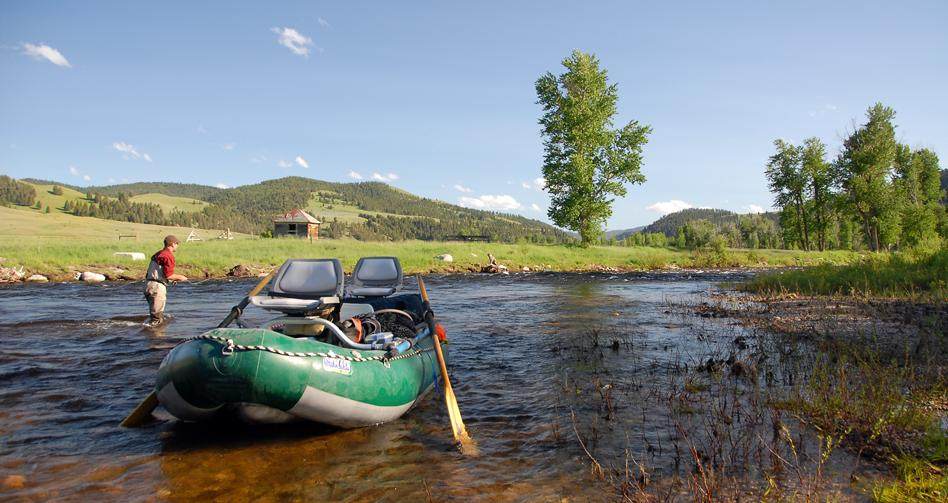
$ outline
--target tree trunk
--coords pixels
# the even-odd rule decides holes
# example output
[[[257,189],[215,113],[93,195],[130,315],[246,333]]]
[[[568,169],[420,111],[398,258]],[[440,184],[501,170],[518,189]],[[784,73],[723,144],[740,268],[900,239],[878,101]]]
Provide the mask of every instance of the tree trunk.
[[[798,199],[796,204],[795,204],[797,212],[798,220],[797,227],[800,234],[803,240],[803,247],[806,252],[810,250],[808,235],[808,231],[805,219],[803,213],[802,205]]]

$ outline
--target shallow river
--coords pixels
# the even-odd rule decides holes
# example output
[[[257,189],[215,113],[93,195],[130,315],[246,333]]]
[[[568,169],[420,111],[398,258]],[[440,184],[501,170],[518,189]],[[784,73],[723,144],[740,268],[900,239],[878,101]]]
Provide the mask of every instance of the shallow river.
[[[599,429],[605,413],[611,435],[585,435],[590,449],[602,455],[659,449],[677,434],[662,411],[649,412],[645,389],[675,377],[669,369],[684,360],[700,361],[703,338],[694,328],[706,319],[686,316],[668,309],[668,300],[693,300],[722,280],[736,279],[738,275],[718,272],[623,275],[536,274],[501,277],[473,276],[430,277],[428,281],[433,307],[448,331],[451,353],[450,369],[465,423],[480,447],[481,457],[464,458],[451,446],[451,433],[440,389],[399,421],[376,427],[341,432],[308,424],[275,427],[213,426],[178,423],[159,410],[159,420],[140,429],[122,429],[117,424],[150,391],[158,364],[175,343],[213,327],[254,283],[250,280],[183,284],[170,289],[168,311],[174,318],[161,332],[143,330],[140,325],[145,309],[141,283],[90,285],[66,284],[6,287],[0,294],[0,499],[227,500],[507,500],[612,499],[616,496],[595,477],[573,430]],[[613,385],[625,391],[610,402],[602,395]],[[250,311],[246,318],[263,321],[265,314]],[[597,388],[600,396],[579,396]]]

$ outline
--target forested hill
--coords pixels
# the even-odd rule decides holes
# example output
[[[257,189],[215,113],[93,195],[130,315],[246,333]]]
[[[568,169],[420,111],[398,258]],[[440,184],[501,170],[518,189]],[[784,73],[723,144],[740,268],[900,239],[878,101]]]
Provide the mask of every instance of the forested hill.
[[[358,239],[407,239],[440,240],[458,236],[487,236],[496,241],[515,241],[519,239],[544,242],[557,242],[569,239],[567,234],[547,224],[520,216],[463,208],[440,201],[419,197],[380,182],[334,183],[300,177],[288,177],[220,191],[207,199],[214,206],[234,209],[265,228],[269,228],[271,217],[294,208],[305,208],[329,225],[324,229],[330,237],[352,236]]]
[[[691,208],[663,216],[651,224],[645,227],[642,232],[651,233],[660,232],[669,237],[675,237],[679,229],[690,221],[700,220],[701,219],[706,220],[719,227],[727,223],[739,224],[740,215],[727,210],[703,208]],[[779,224],[779,216],[775,213],[770,212],[761,214],[765,217]],[[617,239],[622,239],[622,237],[617,237]]]
[[[266,233],[272,228],[271,219],[294,208],[303,208],[324,222],[320,235],[327,237],[350,237],[367,240],[401,240],[405,239],[440,240],[461,236],[488,236],[492,241],[511,242],[519,240],[538,242],[560,242],[572,240],[570,235],[548,224],[520,216],[465,208],[439,201],[420,197],[379,182],[335,183],[300,177],[287,177],[229,189],[193,184],[146,182],[105,186],[79,187],[46,180],[28,179],[20,180],[35,185],[60,186],[88,196],[74,200],[59,210],[79,215],[137,222],[225,229],[256,234]],[[139,203],[129,197],[144,194],[157,194],[210,202],[199,211],[165,211],[153,204]]]

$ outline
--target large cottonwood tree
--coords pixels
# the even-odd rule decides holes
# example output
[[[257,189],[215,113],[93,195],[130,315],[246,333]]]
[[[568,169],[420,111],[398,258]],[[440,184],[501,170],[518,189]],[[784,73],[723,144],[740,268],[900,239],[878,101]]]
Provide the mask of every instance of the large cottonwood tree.
[[[577,50],[561,62],[567,71],[559,75],[548,72],[536,81],[537,102],[544,108],[540,119],[545,149],[543,172],[551,199],[548,215],[557,225],[579,232],[583,246],[595,242],[601,234],[604,223],[612,213],[613,198],[625,196],[627,183],[640,184],[646,180],[641,172],[643,148],[651,128],[632,120],[619,130],[611,128],[616,114],[617,86],[608,83],[607,74],[595,56]]]

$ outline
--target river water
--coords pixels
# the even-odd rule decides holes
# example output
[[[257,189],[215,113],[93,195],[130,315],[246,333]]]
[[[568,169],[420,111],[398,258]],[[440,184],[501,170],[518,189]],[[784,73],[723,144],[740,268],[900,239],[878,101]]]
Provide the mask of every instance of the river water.
[[[739,278],[739,273],[547,274],[501,276],[432,276],[426,280],[436,313],[448,330],[451,354],[450,370],[465,423],[482,451],[480,457],[462,457],[454,448],[440,389],[400,420],[376,427],[343,431],[307,424],[285,426],[200,425],[180,423],[158,409],[159,420],[139,429],[122,429],[117,424],[151,389],[158,364],[175,343],[213,327],[255,282],[248,280],[182,284],[170,289],[168,308],[173,320],[160,331],[143,330],[140,324],[146,310],[141,283],[30,285],[0,288],[0,498],[19,500],[191,500],[195,499],[355,501],[460,500],[613,500],[617,493],[592,467],[584,447],[602,461],[648,452],[658,475],[680,473],[681,454],[670,447],[682,438],[681,423],[671,420],[675,413],[657,402],[663,388],[680,384],[677,370],[703,361],[715,337],[733,339],[742,330],[731,323],[681,313],[669,305],[699,300],[720,281]],[[263,321],[267,314],[249,310],[244,319]]]

